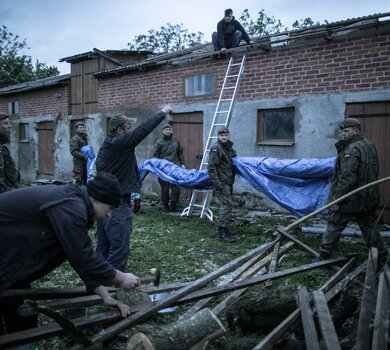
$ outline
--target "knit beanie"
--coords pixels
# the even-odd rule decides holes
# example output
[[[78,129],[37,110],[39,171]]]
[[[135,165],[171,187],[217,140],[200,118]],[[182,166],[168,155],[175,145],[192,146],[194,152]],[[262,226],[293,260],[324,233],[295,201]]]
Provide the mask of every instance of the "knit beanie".
[[[99,172],[95,177],[86,184],[88,195],[101,202],[107,204],[111,205],[114,207],[118,207],[120,203],[122,197],[119,183],[116,177],[112,174],[104,172]]]

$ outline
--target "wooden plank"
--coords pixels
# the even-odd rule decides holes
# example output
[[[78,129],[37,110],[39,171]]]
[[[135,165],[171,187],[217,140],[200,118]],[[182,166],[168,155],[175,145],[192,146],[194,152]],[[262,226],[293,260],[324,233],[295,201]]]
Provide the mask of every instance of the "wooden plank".
[[[378,289],[378,293],[374,323],[373,336],[372,345],[371,350],[379,350],[386,349],[388,346],[389,318],[389,281],[386,280],[385,274],[383,271],[380,275]],[[389,269],[387,265],[385,265],[384,270]]]
[[[369,253],[369,257],[367,263],[367,268],[364,285],[362,300],[360,310],[357,334],[356,343],[355,345],[357,350],[369,350],[371,346],[371,325],[375,308],[376,292],[377,288],[376,281],[376,270],[377,264],[378,252],[376,248],[370,248]]]
[[[241,266],[237,269],[229,276],[222,281],[221,280],[220,285],[225,285],[230,283],[239,279],[241,275],[253,265],[261,259],[265,252],[262,254],[254,257]],[[206,306],[213,298],[211,297],[209,298],[205,298],[200,300],[196,303],[189,309],[179,318],[183,319],[188,318],[192,316],[197,312]]]
[[[343,273],[348,270],[353,262],[356,258],[351,259],[333,276],[328,281],[320,290],[324,291],[326,294],[327,301],[331,300],[335,296],[342,291],[345,286],[351,281],[359,275],[366,267],[365,263],[358,267],[346,277],[342,280],[341,280]],[[271,350],[280,340],[285,339],[281,336],[299,319],[300,313],[299,307],[295,310],[274,329],[257,344],[252,350]],[[326,289],[325,286],[329,286],[329,289]]]
[[[320,254],[316,251],[307,245],[290,234],[283,228],[279,227],[277,230],[280,234],[292,241],[298,246],[315,257],[315,258],[319,258]]]
[[[242,288],[232,293],[223,300],[212,309],[213,313],[217,316],[224,311],[229,304],[235,300],[245,292],[248,288]],[[250,269],[243,274],[242,279],[249,278],[254,276],[263,275],[266,271],[264,267],[270,260],[272,256],[272,253],[260,261]],[[292,248],[294,244],[293,242],[288,242],[280,248],[280,254],[284,254]]]
[[[300,286],[298,289],[298,299],[301,317],[304,333],[306,349],[309,350],[320,350],[320,346],[315,324],[312,311],[310,304],[310,299],[309,294],[305,286]]]
[[[37,341],[60,335],[64,335],[65,333],[61,326],[54,324],[50,325],[26,330],[12,333],[6,335],[0,336],[0,348],[6,348]],[[101,313],[85,317],[74,319],[72,321],[74,325],[80,328],[85,328],[93,326],[97,324],[105,323],[108,324],[121,320],[122,318],[118,310],[114,310],[107,312]]]
[[[211,281],[233,270],[246,261],[259,254],[263,251],[266,251],[271,248],[277,242],[273,241],[273,242],[260,246],[243,255],[205,276],[199,279],[187,286],[181,289],[175,294],[151,306],[149,306],[142,311],[123,320],[115,325],[105,330],[104,334],[99,334],[93,337],[93,343],[97,343],[104,342],[125,329],[130,327],[147,319],[158,311],[171,305],[176,301],[196,290],[204,286]]]
[[[317,311],[317,315],[323,340],[325,344],[325,348],[328,350],[341,350],[340,344],[338,340],[337,334],[335,329],[326,300],[324,293],[321,291],[313,291],[314,303]]]

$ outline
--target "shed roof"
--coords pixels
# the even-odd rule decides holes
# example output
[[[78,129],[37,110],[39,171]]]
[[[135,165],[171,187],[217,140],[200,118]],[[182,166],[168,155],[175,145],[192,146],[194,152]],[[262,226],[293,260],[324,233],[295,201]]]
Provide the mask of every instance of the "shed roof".
[[[32,90],[45,88],[63,84],[70,80],[71,74],[64,74],[66,75],[53,76],[33,81],[26,82],[2,88],[0,88],[0,95],[6,95]]]
[[[254,45],[242,45],[236,48],[228,50],[232,52],[247,51],[269,51],[275,46],[280,46],[287,42],[291,43],[311,39],[321,39],[325,41],[329,41],[338,36],[344,36],[362,29],[372,27],[378,28],[383,22],[390,23],[390,12],[381,14],[377,14],[324,24],[307,28],[284,32],[276,34],[253,38]],[[173,65],[186,63],[210,57],[216,54],[211,43],[208,43],[170,53],[160,54],[147,58],[142,61],[98,72],[93,75],[98,78],[113,75],[123,74],[126,72],[134,70],[147,69],[154,66],[169,64]]]

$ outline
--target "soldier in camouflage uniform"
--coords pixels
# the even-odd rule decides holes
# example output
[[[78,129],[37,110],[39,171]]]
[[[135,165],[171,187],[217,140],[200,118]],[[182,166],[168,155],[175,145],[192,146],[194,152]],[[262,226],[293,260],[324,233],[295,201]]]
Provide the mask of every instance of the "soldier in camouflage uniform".
[[[341,123],[340,128],[342,132],[342,139],[335,144],[337,151],[337,157],[335,169],[333,174],[329,198],[329,202],[333,201],[357,188],[378,180],[378,161],[376,148],[372,142],[364,138],[361,132],[361,126],[359,120],[352,118],[347,118]],[[379,261],[380,266],[387,260],[387,252],[384,246],[382,239],[376,226],[377,218],[375,210],[379,204],[380,198],[378,186],[372,186],[349,197],[337,205],[331,206],[326,231],[322,239],[322,243],[320,247],[320,259],[328,259],[335,248],[340,238],[341,234],[351,219],[355,218],[362,232],[365,241],[368,247],[375,247],[378,249]]]
[[[73,175],[74,183],[81,185],[85,185],[87,178],[87,171],[86,167],[88,158],[88,156],[80,151],[82,147],[88,145],[87,135],[85,132],[85,127],[83,122],[77,122],[76,125],[76,135],[71,139],[70,144],[70,152],[73,157]]]
[[[15,163],[12,158],[6,144],[10,142],[10,135],[11,125],[7,114],[0,113],[0,193],[5,192],[18,187],[18,184],[20,180],[20,175],[16,168]]]
[[[168,124],[163,126],[162,132],[163,136],[156,141],[153,157],[167,160],[177,165],[181,166],[185,169],[184,161],[183,148],[179,141],[173,136],[173,130],[172,125]],[[180,196],[180,189],[179,187],[164,181],[158,178],[161,188],[161,200],[163,204],[166,211],[177,211],[177,206]],[[171,194],[168,192],[171,188]]]
[[[232,195],[233,189],[233,185],[235,178],[235,170],[231,158],[236,156],[236,152],[233,148],[233,143],[229,140],[230,136],[229,128],[223,127],[218,130],[218,140],[211,148],[208,163],[208,173],[214,185],[214,193],[221,203],[220,211],[218,221],[218,239],[224,242],[234,242],[228,227],[230,223],[230,219],[233,205],[233,200]]]

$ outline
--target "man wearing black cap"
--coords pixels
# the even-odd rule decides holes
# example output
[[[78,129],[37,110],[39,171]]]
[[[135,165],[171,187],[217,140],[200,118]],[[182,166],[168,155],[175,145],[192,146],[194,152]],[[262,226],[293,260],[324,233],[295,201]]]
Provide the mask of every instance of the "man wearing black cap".
[[[76,184],[81,185],[85,185],[87,180],[87,170],[86,168],[88,157],[87,155],[81,152],[81,148],[88,145],[88,141],[87,136],[85,129],[84,123],[80,121],[76,123],[75,129],[77,134],[71,138],[70,143],[70,152],[73,157],[73,179]]]
[[[122,197],[117,179],[111,174],[101,172],[85,186],[70,184],[60,186],[52,185],[27,187],[4,193],[0,197],[0,297],[3,290],[9,289],[30,288],[30,283],[45,276],[66,260],[70,263],[87,286],[87,290],[96,292],[103,300],[104,304],[118,307],[124,317],[129,313],[129,308],[111,297],[104,285],[110,285],[114,284],[124,288],[134,288],[140,284],[139,278],[131,273],[124,273],[115,269],[98,254],[94,250],[93,245],[88,234],[88,229],[92,227],[96,219],[106,216],[111,210],[119,205]],[[18,317],[16,313],[17,304],[9,304],[0,306],[0,334],[7,333],[36,326],[36,317]]]
[[[12,189],[17,188],[20,180],[20,175],[16,168],[15,163],[11,156],[9,151],[6,145],[10,142],[10,138],[11,126],[8,115],[0,112],[0,193],[3,192],[8,191]]]
[[[347,118],[340,125],[342,139],[335,144],[337,151],[336,165],[332,178],[329,200],[331,202],[340,197],[362,186],[378,180],[378,161],[376,148],[372,142],[363,137],[359,120],[352,118]],[[368,247],[377,247],[379,256],[379,265],[381,265],[387,260],[387,252],[385,248],[381,237],[376,226],[377,216],[375,211],[379,204],[380,199],[378,186],[372,186],[347,198],[338,204],[331,207],[326,231],[322,239],[322,243],[320,247],[320,259],[328,259],[338,243],[342,232],[345,228],[350,220],[354,218],[357,222],[362,232],[365,241]]]
[[[173,136],[173,129],[171,124],[167,124],[163,126],[162,131],[163,136],[157,140],[155,145],[153,157],[167,160],[177,165],[181,166],[185,169],[183,150],[181,143]],[[177,186],[164,181],[158,178],[161,188],[161,200],[163,204],[166,211],[174,212],[178,210],[177,206],[180,196],[180,187]],[[169,192],[171,189],[171,195]]]
[[[231,158],[236,156],[236,152],[233,148],[233,143],[229,140],[230,136],[229,128],[223,127],[218,130],[218,140],[211,148],[208,163],[208,174],[213,182],[214,192],[221,204],[218,221],[218,239],[224,242],[235,242],[229,230],[230,220],[233,204],[232,191],[233,193],[233,185],[235,178],[235,170]]]
[[[96,160],[96,164],[97,172],[103,171],[111,173],[116,176],[119,182],[121,190],[122,198],[121,202],[117,208],[113,210],[110,218],[104,218],[98,221],[97,226],[96,234],[98,242],[97,249],[108,262],[120,271],[125,271],[127,266],[130,249],[130,238],[132,230],[132,220],[130,208],[131,193],[140,191],[141,183],[135,152],[135,147],[142,142],[167,115],[172,114],[172,107],[167,104],[162,110],[146,120],[146,121],[132,131],[132,125],[136,122],[136,118],[128,118],[127,116],[119,114],[112,117],[109,122],[110,133],[104,141],[98,153]]]

